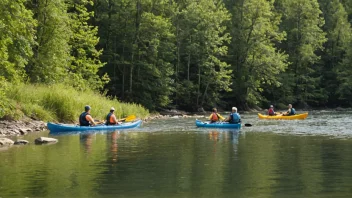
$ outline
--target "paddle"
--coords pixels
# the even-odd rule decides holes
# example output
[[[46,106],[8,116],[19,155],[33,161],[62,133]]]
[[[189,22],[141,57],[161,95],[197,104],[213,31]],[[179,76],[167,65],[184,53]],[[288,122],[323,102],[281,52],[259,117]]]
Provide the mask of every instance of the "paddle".
[[[125,118],[119,120],[119,121],[123,121],[128,122],[133,121],[137,118],[136,117],[135,115],[130,115]]]
[[[99,121],[101,120],[94,120],[94,121],[96,125],[105,123],[105,120]]]

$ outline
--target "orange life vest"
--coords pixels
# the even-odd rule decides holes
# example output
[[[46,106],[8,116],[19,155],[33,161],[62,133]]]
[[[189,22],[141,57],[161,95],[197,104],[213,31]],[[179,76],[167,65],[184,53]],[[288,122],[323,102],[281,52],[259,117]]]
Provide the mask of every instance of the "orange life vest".
[[[219,119],[219,115],[218,117],[217,113],[212,113],[211,121],[218,121]]]

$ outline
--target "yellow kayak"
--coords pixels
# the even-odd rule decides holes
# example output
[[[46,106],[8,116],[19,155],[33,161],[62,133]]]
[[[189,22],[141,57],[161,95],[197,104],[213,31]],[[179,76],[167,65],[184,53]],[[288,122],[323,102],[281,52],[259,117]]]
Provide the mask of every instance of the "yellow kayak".
[[[302,120],[307,118],[308,114],[309,113],[298,114],[289,116],[285,116],[279,115],[271,116],[265,115],[258,113],[259,120],[260,119],[266,119],[283,120],[291,120],[300,119]]]

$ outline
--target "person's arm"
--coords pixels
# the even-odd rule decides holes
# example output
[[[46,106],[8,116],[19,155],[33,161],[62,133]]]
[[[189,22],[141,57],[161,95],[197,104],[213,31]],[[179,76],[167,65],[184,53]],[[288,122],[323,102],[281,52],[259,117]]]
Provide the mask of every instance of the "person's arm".
[[[229,117],[231,116],[227,117],[224,121],[225,122],[229,122],[231,118]]]
[[[223,120],[226,119],[219,114],[217,114],[220,120]]]
[[[209,119],[210,121],[212,117],[212,113],[209,117]]]
[[[97,124],[93,121],[95,120],[90,116],[92,115],[86,115],[86,119],[90,122],[92,126],[95,126]]]

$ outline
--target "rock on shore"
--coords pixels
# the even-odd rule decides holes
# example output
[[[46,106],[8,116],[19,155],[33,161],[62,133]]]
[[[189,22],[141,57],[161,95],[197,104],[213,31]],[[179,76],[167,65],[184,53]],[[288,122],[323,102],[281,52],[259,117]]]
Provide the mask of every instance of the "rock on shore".
[[[0,146],[10,146],[14,144],[14,141],[10,140],[12,139],[4,138],[0,138]]]
[[[29,143],[29,141],[25,140],[17,140],[13,143],[16,145],[24,145]]]
[[[54,143],[58,142],[58,140],[54,138],[42,137],[35,139],[35,144],[43,144],[50,143]]]
[[[2,120],[4,121],[0,121],[0,137],[3,136],[15,136],[24,135],[30,132],[41,131],[46,130],[46,123],[42,121],[31,120],[29,121],[10,121]]]

